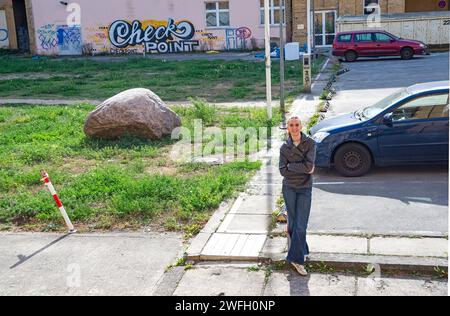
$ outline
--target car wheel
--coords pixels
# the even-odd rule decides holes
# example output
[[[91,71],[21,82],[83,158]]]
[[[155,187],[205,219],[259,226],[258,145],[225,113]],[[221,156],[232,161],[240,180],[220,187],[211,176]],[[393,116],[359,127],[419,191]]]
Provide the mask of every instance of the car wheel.
[[[414,51],[411,48],[407,47],[408,48],[403,48],[401,52],[401,58],[404,60],[408,60],[412,59],[414,55]]]
[[[356,52],[354,51],[347,51],[345,54],[345,60],[348,62],[353,62],[357,60],[358,56]]]
[[[358,144],[350,143],[344,145],[338,149],[335,155],[334,160],[334,164],[337,171],[342,175],[348,177],[358,177],[363,175],[370,171],[372,165],[372,161],[370,152],[363,146]]]

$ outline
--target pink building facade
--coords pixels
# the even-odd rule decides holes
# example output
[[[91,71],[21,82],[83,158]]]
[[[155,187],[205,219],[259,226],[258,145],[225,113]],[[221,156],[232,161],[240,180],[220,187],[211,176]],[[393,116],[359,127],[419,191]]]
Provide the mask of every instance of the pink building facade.
[[[31,0],[33,16],[33,29],[37,54],[47,55],[114,54],[172,53],[215,50],[252,50],[264,47],[264,32],[262,0],[154,0],[79,0],[73,1],[41,0]],[[280,17],[284,9],[284,0],[270,0],[271,34],[272,38],[279,38],[279,27]]]

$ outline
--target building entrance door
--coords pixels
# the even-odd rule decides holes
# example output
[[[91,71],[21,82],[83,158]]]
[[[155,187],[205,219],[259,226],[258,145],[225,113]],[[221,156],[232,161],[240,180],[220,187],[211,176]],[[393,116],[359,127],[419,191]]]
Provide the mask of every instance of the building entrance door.
[[[327,47],[332,46],[336,33],[336,14],[337,14],[335,10],[330,10],[326,11],[315,11],[313,20],[315,32],[315,47]]]
[[[13,3],[14,18],[15,22],[18,46],[19,51],[24,52],[28,52],[30,48],[29,37],[27,17],[26,13],[25,0],[14,0]]]

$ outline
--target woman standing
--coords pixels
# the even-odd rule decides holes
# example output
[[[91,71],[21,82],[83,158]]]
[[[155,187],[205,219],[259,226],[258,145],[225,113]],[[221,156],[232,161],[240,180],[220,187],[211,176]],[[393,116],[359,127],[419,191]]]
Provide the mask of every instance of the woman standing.
[[[305,268],[305,258],[309,253],[309,248],[306,239],[306,235],[310,213],[311,205],[313,180],[312,175],[314,171],[315,167],[316,145],[313,139],[302,133],[302,126],[299,117],[292,117],[287,121],[288,131],[288,139],[282,146],[280,150],[280,161],[279,166],[281,174],[284,178],[283,183],[283,195],[288,214],[288,231],[291,241],[287,259],[294,267],[300,275],[305,276],[308,274]]]

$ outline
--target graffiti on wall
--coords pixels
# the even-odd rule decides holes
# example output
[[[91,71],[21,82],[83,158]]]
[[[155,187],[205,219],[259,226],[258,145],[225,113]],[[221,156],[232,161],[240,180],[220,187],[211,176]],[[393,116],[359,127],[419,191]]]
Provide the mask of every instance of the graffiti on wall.
[[[251,30],[247,27],[242,27],[238,28],[229,28],[225,30],[226,38],[226,48],[227,50],[234,49],[246,49],[247,45],[247,41],[250,37],[251,39],[252,34]]]
[[[86,52],[87,54],[104,53],[108,53],[110,48],[109,49],[110,44],[108,38],[108,26],[98,26],[96,27],[88,27],[83,30],[86,35],[87,44],[90,45],[90,51]]]
[[[200,43],[200,48],[202,51],[209,50],[220,49],[221,45],[225,40],[225,36],[219,36],[216,31],[214,34],[212,31],[208,30],[207,31],[203,30],[196,30],[196,36],[198,39]]]
[[[52,52],[54,53],[58,53],[61,55],[77,55],[81,54],[82,46],[81,30],[80,26],[72,26],[62,25],[48,24],[39,28],[37,31],[38,42],[41,50],[48,53]]]
[[[41,27],[37,30],[38,38],[41,49],[45,51],[49,51],[55,49],[57,46],[58,40],[57,42],[56,29],[56,25],[52,24],[48,24]]]
[[[207,30],[195,29],[194,24],[187,20],[177,21],[170,19],[166,20],[119,20],[107,25],[89,25],[82,28],[78,25],[73,26],[54,24],[47,24],[37,29],[36,34],[39,51],[44,54],[73,55],[85,54],[90,55],[100,54],[125,55],[148,53],[166,53],[189,52],[196,50],[218,50],[245,49],[257,47],[257,43],[253,43],[252,32],[249,27],[230,28],[223,30]]]
[[[6,49],[9,45],[9,36],[6,19],[6,15],[4,10],[0,10],[0,48],[5,47]]]
[[[62,55],[77,55],[81,54],[82,47],[81,30],[80,26],[72,26],[62,25],[57,27],[57,39],[59,54]]]
[[[0,42],[6,41],[8,38],[9,37],[8,32],[6,29],[0,28]]]
[[[120,20],[116,21],[110,25],[108,34],[111,45],[118,49],[124,49],[137,46],[143,46],[146,53],[164,53],[191,52],[199,45],[199,41],[193,39],[196,33],[194,25],[188,21],[183,21],[175,22],[172,18],[165,22],[158,21],[157,23],[147,23],[136,20],[131,23],[124,20]]]

